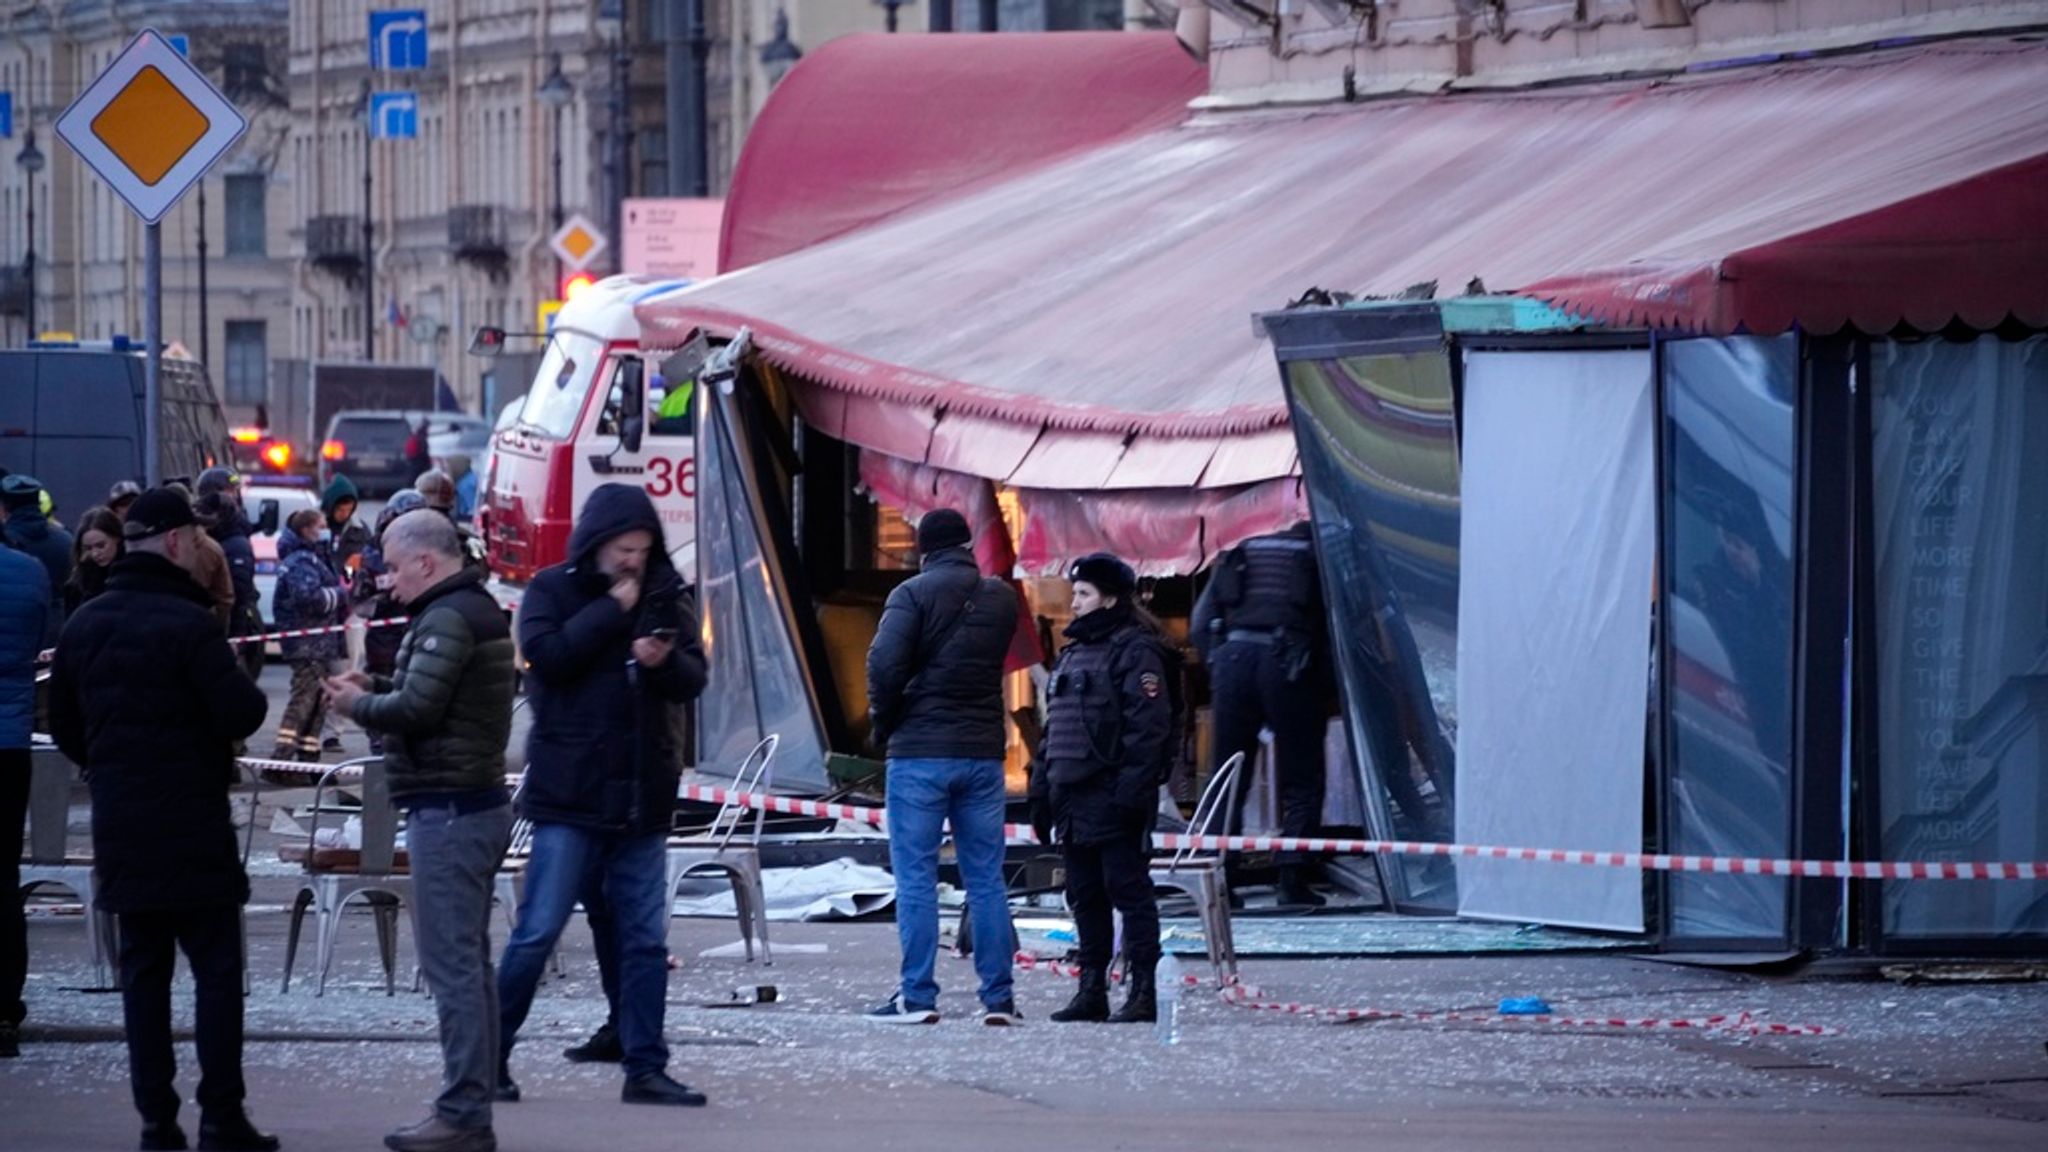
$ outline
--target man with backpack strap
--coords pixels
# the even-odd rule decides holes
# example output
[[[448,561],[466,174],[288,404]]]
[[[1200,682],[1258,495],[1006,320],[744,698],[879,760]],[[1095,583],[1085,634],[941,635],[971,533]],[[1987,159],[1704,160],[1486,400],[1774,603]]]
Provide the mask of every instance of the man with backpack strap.
[[[1017,622],[1017,596],[1003,580],[982,576],[971,550],[972,535],[964,516],[954,509],[936,509],[916,525],[922,572],[891,591],[866,660],[873,743],[887,746],[886,804],[892,870],[896,880],[902,979],[895,994],[867,1017],[881,1023],[930,1024],[939,1019],[934,971],[938,945],[937,866],[943,826],[950,821],[975,939],[984,943],[974,951],[984,1024],[1009,1026],[1018,1020],[1012,993],[1011,933],[1003,874],[1005,791],[1003,765],[1006,737],[1001,675]]]

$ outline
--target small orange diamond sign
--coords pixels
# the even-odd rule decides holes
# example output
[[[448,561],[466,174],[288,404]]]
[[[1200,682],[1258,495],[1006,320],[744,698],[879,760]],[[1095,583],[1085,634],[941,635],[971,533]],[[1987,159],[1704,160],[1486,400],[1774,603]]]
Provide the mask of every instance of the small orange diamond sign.
[[[146,222],[157,223],[246,130],[246,118],[154,28],[139,33],[57,120],[57,135]]]
[[[607,239],[592,223],[579,213],[571,217],[550,238],[550,247],[569,269],[579,270],[586,266],[609,245]]]
[[[92,121],[92,132],[146,184],[155,185],[205,136],[210,122],[156,66],[145,66]]]

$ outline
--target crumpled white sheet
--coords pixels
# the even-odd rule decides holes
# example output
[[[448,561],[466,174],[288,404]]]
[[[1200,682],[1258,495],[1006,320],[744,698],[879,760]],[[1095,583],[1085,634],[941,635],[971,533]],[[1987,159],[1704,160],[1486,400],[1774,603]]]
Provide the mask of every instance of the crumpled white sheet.
[[[847,857],[804,868],[766,870],[763,877],[768,919],[775,921],[811,921],[852,919],[888,908],[896,900],[893,876],[883,869],[861,865]],[[719,876],[692,877],[682,883],[672,909],[675,916],[708,917],[734,917],[737,913],[731,885]]]

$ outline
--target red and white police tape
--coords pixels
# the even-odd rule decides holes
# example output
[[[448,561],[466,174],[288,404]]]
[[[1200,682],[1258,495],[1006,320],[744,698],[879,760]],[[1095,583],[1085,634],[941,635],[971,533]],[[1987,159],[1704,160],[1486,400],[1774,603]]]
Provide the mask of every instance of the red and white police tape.
[[[266,633],[233,636],[228,638],[230,645],[247,645],[346,632],[353,624],[344,623],[309,628],[280,630]],[[411,624],[411,616],[367,619],[362,625],[367,629],[402,627]],[[54,659],[55,649],[45,649],[37,655],[37,664],[47,664]],[[517,603],[504,605],[506,612],[516,612]]]
[[[1727,857],[1609,852],[1362,839],[1153,835],[1154,847],[1262,852],[1281,851],[1335,855],[1372,854],[1536,861],[1653,871],[1861,879],[1962,880],[2048,880],[2048,862],[1874,862]],[[885,817],[884,809],[748,793],[692,784],[681,789],[684,798],[713,803],[731,802],[775,812],[882,825]],[[1005,836],[1011,842],[1038,843],[1034,832],[1025,825],[1005,825]]]
[[[1343,1023],[1389,1020],[1417,1023],[1459,1023],[1485,1025],[1543,1025],[1582,1029],[1618,1029],[1732,1032],[1747,1035],[1840,1036],[1841,1030],[1830,1026],[1777,1023],[1759,1020],[1747,1011],[1692,1017],[1582,1017],[1551,1014],[1513,1015],[1468,1010],[1418,1011],[1371,1008],[1335,1008],[1271,999],[1260,989],[1232,980],[1217,987],[1219,999],[1232,1006],[1254,1011],[1309,1017]],[[1013,960],[1022,971],[1040,970],[1070,977],[1078,977],[1080,967],[1019,950]],[[1185,974],[1180,978],[1184,986],[1198,988],[1208,986],[1198,975]]]

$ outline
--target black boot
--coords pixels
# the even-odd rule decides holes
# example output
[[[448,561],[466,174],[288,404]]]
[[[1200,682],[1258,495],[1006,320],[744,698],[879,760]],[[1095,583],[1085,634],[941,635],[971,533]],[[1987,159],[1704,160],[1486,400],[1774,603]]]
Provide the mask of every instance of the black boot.
[[[203,1113],[198,1132],[197,1148],[202,1152],[275,1152],[282,1144],[277,1137],[258,1131],[239,1107],[228,1111]]]
[[[146,1121],[141,1133],[139,1148],[144,1152],[184,1152],[188,1147],[186,1135],[174,1117],[165,1119]]]
[[[1106,968],[1083,968],[1080,977],[1079,988],[1067,1006],[1050,1014],[1049,1019],[1055,1022],[1103,1022],[1109,1018],[1110,1012]]]
[[[1326,904],[1324,898],[1313,890],[1302,867],[1290,866],[1281,869],[1279,881],[1279,902],[1282,906],[1320,908]]]
[[[621,1042],[614,1024],[608,1020],[584,1043],[564,1050],[563,1058],[576,1063],[619,1063],[623,1061],[623,1052]]]
[[[1133,965],[1127,979],[1129,987],[1127,998],[1121,1007],[1107,1019],[1111,1023],[1155,1022],[1157,1015],[1156,992],[1154,973],[1149,965]]]

